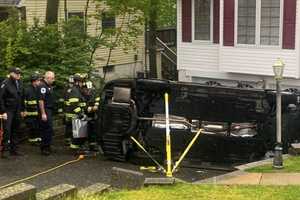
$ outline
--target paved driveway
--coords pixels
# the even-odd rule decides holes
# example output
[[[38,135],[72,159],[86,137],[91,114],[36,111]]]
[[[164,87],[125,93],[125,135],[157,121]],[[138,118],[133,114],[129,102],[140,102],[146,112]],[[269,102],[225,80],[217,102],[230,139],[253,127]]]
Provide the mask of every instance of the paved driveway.
[[[100,155],[96,157],[90,157],[75,163],[63,167],[47,174],[42,175],[25,182],[35,185],[40,190],[54,186],[58,184],[65,183],[75,185],[80,188],[85,187],[97,182],[100,182],[109,184],[110,180],[111,168],[116,167],[135,170],[139,170],[139,166],[127,163],[113,162],[107,160]],[[77,158],[72,151],[65,147],[62,142],[63,138],[56,138],[54,145],[55,153],[47,157],[40,155],[39,147],[25,144],[20,145],[20,152],[22,152],[26,155],[19,157],[9,157],[9,159],[0,159],[0,186],[7,184],[20,179],[28,177]],[[175,175],[176,177],[189,182],[193,182],[202,179],[225,173],[224,171],[209,170],[205,170],[194,168],[181,168]],[[163,177],[163,174],[156,173],[144,172],[147,177]]]

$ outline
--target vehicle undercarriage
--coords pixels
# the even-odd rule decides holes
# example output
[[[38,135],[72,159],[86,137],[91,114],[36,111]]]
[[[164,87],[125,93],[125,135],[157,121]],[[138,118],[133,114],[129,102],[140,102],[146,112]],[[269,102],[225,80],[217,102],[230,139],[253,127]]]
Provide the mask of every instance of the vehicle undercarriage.
[[[250,88],[236,88],[217,85],[212,85],[145,79],[121,79],[108,82],[103,90],[101,107],[99,114],[98,128],[99,132],[99,141],[106,157],[113,160],[126,161],[133,158],[147,159],[144,153],[130,140],[130,136],[136,138],[157,160],[164,161],[165,155],[165,117],[164,94],[168,93],[170,97],[170,121],[172,148],[172,157],[178,157],[189,143],[199,128],[205,129],[192,147],[186,158],[191,160],[215,162],[223,162],[235,160],[244,160],[251,161],[263,157],[267,151],[273,150],[276,140],[276,91]],[[282,93],[282,130],[284,151],[287,151],[290,144],[300,139],[299,106],[299,94],[295,91],[287,91]]]

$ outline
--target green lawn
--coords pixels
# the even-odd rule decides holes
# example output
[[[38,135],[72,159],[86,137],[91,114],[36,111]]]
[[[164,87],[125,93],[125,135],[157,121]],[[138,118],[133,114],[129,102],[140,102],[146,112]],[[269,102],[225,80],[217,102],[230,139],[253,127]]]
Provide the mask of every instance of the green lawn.
[[[276,172],[283,173],[300,173],[300,157],[298,156],[296,157],[291,157],[284,160],[283,165],[284,163],[284,168],[279,170],[276,170],[272,168],[272,164],[265,165],[253,168],[246,170],[248,172],[266,173],[278,173]]]
[[[186,200],[190,199],[205,200],[300,200],[300,187],[298,186],[254,186],[229,186],[207,185],[178,184],[174,186],[154,187],[148,187],[141,190],[135,191],[123,191],[107,193],[97,197],[83,198],[79,200],[151,200],[169,200]]]
[[[147,187],[141,190],[127,191],[117,191],[106,193],[100,196],[78,199],[76,200],[166,200],[180,200],[184,199],[211,200],[300,200],[300,186],[254,186],[238,185],[234,186],[218,185],[204,185],[182,184],[177,184],[173,186]],[[249,172],[267,173],[278,172],[300,172],[300,157],[291,157],[284,160],[284,169],[280,170],[274,170],[271,164],[257,167],[247,170]]]

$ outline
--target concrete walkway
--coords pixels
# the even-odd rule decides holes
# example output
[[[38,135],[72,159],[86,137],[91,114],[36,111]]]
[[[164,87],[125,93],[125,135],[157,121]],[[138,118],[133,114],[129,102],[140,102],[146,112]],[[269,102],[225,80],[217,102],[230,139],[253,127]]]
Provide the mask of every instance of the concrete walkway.
[[[300,173],[251,173],[243,172],[245,173],[240,172],[240,173],[231,174],[226,176],[212,178],[198,182],[199,183],[221,184],[224,185],[300,185]]]
[[[234,171],[234,172],[219,176],[203,180],[196,182],[193,183],[197,184],[210,184],[233,185],[283,185],[281,186],[288,185],[300,185],[300,173],[252,173],[246,172],[243,170],[257,166],[268,164],[272,162],[272,159],[267,159],[269,160],[265,160],[252,163],[249,163],[245,165],[239,166],[237,167],[238,171]],[[285,156],[286,159],[289,156]]]

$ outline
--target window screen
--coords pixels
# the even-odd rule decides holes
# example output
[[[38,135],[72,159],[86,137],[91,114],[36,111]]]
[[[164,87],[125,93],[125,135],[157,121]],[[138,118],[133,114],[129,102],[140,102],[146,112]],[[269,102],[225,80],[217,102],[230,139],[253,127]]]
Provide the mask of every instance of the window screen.
[[[256,20],[256,0],[239,0],[238,3],[238,32],[237,43],[240,44],[255,44]]]
[[[0,6],[0,21],[2,21],[7,20],[9,16],[8,17],[9,13],[8,15],[8,10],[5,8],[1,8]]]
[[[194,9],[194,23],[195,29],[194,27],[195,33],[194,32],[195,37],[195,40],[210,40],[211,30],[211,17],[210,19],[211,13],[211,0],[195,0]]]
[[[105,29],[111,29],[116,27],[116,19],[114,15],[106,13],[105,12],[102,16],[102,28]]]
[[[82,12],[69,12],[68,14],[68,18],[77,17],[81,19],[83,19],[84,13]]]
[[[84,13],[82,12],[68,12],[68,19],[75,18],[81,19],[77,21],[76,20],[76,24],[74,23],[73,25],[77,27],[77,31],[78,30],[82,33],[83,33],[85,29],[84,24]]]
[[[279,45],[279,41],[280,23],[280,0],[261,0],[261,21],[260,40],[260,44],[263,45]]]

